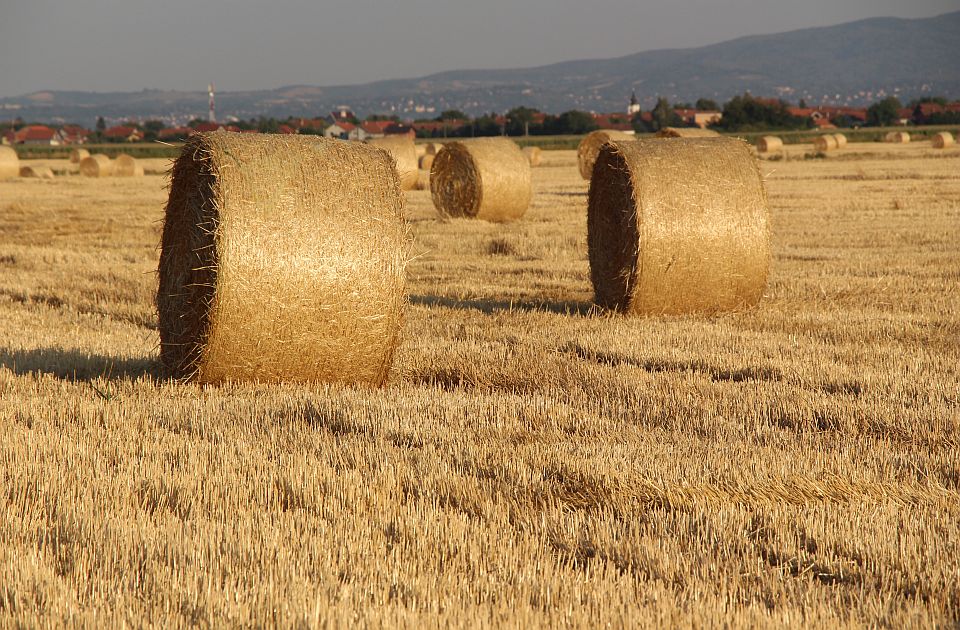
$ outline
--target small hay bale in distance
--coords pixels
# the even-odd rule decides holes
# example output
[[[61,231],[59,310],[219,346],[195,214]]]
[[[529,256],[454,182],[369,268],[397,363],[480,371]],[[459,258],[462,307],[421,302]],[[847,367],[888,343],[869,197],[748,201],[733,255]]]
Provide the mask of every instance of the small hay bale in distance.
[[[819,152],[826,152],[838,148],[838,143],[836,138],[832,135],[826,134],[828,135],[821,135],[814,139],[813,144],[814,149]]]
[[[590,185],[588,201],[588,251],[596,304],[629,315],[710,313],[746,308],[758,303],[766,287],[770,261],[770,243],[767,199],[757,161],[748,145],[739,138],[651,139],[606,144],[601,150]]]
[[[54,179],[54,173],[48,166],[36,165],[27,165],[25,166],[21,166],[19,173],[19,177],[28,178]]]
[[[423,157],[426,153],[426,146],[423,144],[416,144],[415,147],[418,160]]]
[[[413,190],[416,185],[418,174],[418,161],[415,144],[408,135],[394,135],[381,138],[372,138],[366,142],[371,145],[387,151],[394,159],[403,190]]]
[[[20,173],[20,163],[18,155],[15,150],[10,147],[4,146],[0,146],[0,180],[18,177]]]
[[[430,172],[427,170],[420,170],[418,173],[418,179],[416,187],[416,190],[430,190]]]
[[[902,144],[909,143],[911,140],[910,134],[908,132],[900,131],[890,132],[885,136],[886,141],[892,143],[898,144]]]
[[[955,140],[952,134],[945,132],[939,132],[934,135],[931,140],[933,148],[940,149],[947,148],[955,144]]]
[[[80,161],[90,155],[89,151],[86,149],[80,148],[76,148],[71,151],[69,161],[74,164],[79,164]]]
[[[126,154],[119,154],[114,161],[114,168],[113,175],[120,177],[142,177],[144,174],[143,166],[134,158]]]
[[[757,148],[760,153],[768,153],[782,150],[784,146],[781,138],[774,136],[762,136],[757,143]]]
[[[542,160],[542,151],[539,147],[533,146],[529,146],[522,149],[527,157],[531,167],[539,166]]]
[[[847,146],[848,142],[847,138],[844,134],[840,133],[832,134],[836,140],[837,144],[837,148],[841,149]]]
[[[426,154],[435,155],[443,148],[443,143],[435,142],[425,143],[425,150]]]
[[[105,154],[93,154],[79,161],[79,171],[81,175],[88,177],[103,177],[113,175],[114,164]]]
[[[506,222],[518,219],[524,215],[529,206],[532,195],[531,174],[529,161],[515,142],[506,138],[478,138],[445,144],[434,160],[430,174],[430,186],[433,203],[440,214],[449,217],[475,218],[495,222]]]
[[[719,133],[713,130],[696,127],[667,127],[657,132],[655,137],[662,138],[690,138],[713,137],[720,137]]]
[[[610,141],[628,141],[635,140],[634,136],[621,131],[604,129],[591,132],[584,137],[579,144],[577,153],[579,170],[583,179],[588,180],[592,177],[593,167],[600,149],[604,144]]]
[[[419,159],[419,169],[429,171],[434,161],[435,157],[433,154],[423,154]]]
[[[388,154],[371,146],[309,136],[230,133],[219,131],[191,135],[174,164],[162,238],[157,299],[162,365],[168,375],[210,384],[230,381],[295,382],[333,382],[382,385],[387,378],[404,319],[407,229],[402,213],[403,198],[394,165]]]

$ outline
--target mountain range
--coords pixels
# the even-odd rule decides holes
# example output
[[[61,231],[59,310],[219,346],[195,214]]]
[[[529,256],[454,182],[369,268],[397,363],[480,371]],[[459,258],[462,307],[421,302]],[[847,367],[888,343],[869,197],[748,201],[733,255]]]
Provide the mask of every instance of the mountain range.
[[[704,47],[648,51],[617,58],[568,61],[534,68],[449,71],[417,78],[328,87],[302,85],[266,90],[217,93],[217,114],[220,119],[266,116],[319,116],[342,104],[352,107],[357,114],[392,113],[405,118],[431,118],[444,109],[457,109],[472,114],[504,111],[519,104],[554,113],[571,109],[608,112],[624,110],[633,91],[646,109],[661,95],[673,101],[693,101],[702,96],[721,102],[746,90],[756,95],[781,97],[794,102],[864,105],[890,94],[905,100],[926,94],[960,98],[960,15],[959,11],[932,18],[918,19],[874,18],[833,26],[746,37]],[[99,115],[109,120],[162,118],[170,122],[183,122],[193,117],[207,117],[207,92],[145,90],[137,92],[44,91],[0,100],[0,117],[31,121],[72,122],[91,125]]]

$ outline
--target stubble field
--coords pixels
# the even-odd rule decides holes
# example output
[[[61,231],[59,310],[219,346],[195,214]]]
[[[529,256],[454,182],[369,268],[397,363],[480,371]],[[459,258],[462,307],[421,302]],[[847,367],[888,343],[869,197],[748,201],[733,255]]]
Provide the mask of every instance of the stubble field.
[[[718,317],[620,318],[592,310],[586,243],[586,189],[571,151],[550,151],[534,174],[534,204],[523,221],[509,225],[437,220],[427,192],[407,193],[415,258],[409,268],[410,307],[391,382],[384,390],[300,385],[203,387],[162,381],[156,371],[158,337],[153,301],[166,180],[164,160],[149,161],[143,179],[65,177],[0,183],[0,625],[267,625],[314,627],[359,625],[497,626],[558,625],[951,625],[960,617],[960,149],[854,144],[823,159],[803,159],[804,148],[791,146],[786,160],[762,161],[771,204],[774,260],[767,293],[757,309]]]

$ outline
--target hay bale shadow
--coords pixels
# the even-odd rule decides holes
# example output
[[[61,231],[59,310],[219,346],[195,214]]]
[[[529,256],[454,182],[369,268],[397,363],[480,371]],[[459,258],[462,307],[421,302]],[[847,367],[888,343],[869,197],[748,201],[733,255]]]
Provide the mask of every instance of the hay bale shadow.
[[[508,311],[545,312],[565,315],[588,316],[599,312],[593,303],[574,300],[533,300],[525,299],[513,300],[491,299],[460,299],[443,296],[425,295],[410,295],[410,304],[432,307],[437,306],[461,310],[475,310],[488,314],[497,312]]]
[[[127,379],[134,380],[145,378],[154,381],[160,380],[159,363],[153,359],[119,357],[59,348],[42,348],[30,350],[12,350],[4,348],[0,350],[0,368],[7,368],[17,375],[46,374],[62,380],[88,382],[100,379]]]

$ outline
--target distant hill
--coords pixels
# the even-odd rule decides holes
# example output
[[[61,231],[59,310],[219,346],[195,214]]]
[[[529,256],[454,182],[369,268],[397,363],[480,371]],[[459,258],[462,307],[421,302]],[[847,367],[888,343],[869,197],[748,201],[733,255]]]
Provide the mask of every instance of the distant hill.
[[[223,93],[217,95],[219,117],[289,116],[317,116],[342,103],[352,106],[359,115],[393,111],[405,117],[429,117],[444,109],[459,109],[475,114],[525,105],[554,113],[574,108],[598,111],[622,111],[632,90],[648,108],[658,94],[687,102],[703,96],[721,101],[744,91],[798,101],[862,104],[874,101],[879,93],[896,94],[904,100],[927,93],[960,98],[960,11],[926,19],[875,18],[828,27],[813,28],[772,35],[751,36],[699,48],[641,52],[621,58],[571,61],[527,69],[449,71],[420,78],[382,81],[360,85],[324,87],[290,86],[273,90]],[[207,93],[146,90],[132,93],[44,92],[0,100],[0,117],[50,121],[65,120],[91,125],[99,114],[109,119],[205,116]],[[408,104],[425,108],[419,113]]]

